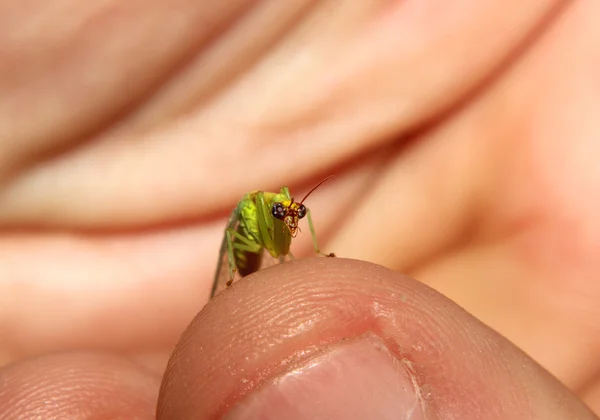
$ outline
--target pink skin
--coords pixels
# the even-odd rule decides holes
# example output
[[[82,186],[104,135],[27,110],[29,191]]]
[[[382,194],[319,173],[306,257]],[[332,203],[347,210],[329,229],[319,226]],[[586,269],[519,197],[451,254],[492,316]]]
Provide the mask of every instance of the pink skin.
[[[508,410],[503,418],[553,418],[543,409],[560,400],[556,418],[586,418],[580,400],[599,412],[600,290],[600,200],[598,62],[600,5],[590,1],[563,1],[347,2],[333,11],[329,2],[163,2],[7,1],[0,8],[0,62],[0,365],[0,407],[35,412],[35,398],[64,398],[67,417],[153,416],[161,376],[177,339],[207,299],[226,214],[245,192],[258,188],[274,191],[285,183],[297,197],[331,172],[337,177],[311,194],[310,205],[323,250],[341,256],[374,262],[411,275],[421,284],[369,265],[331,259],[300,262],[280,271],[261,272],[230,290],[243,302],[236,313],[226,298],[214,302],[193,322],[172,358],[159,405],[161,415],[215,415],[245,401],[238,415],[257,409],[274,378],[288,375],[265,362],[303,366],[321,350],[347,361],[376,341],[389,356],[373,369],[410,362],[418,366],[409,376],[427,396],[424,402],[430,412],[448,416],[470,396],[472,410],[491,415],[496,406]],[[233,316],[260,307],[255,298],[273,296],[273,304],[261,316],[279,315],[298,296],[306,298],[306,311],[318,300],[346,296],[352,312],[321,314],[294,337],[276,341],[278,330],[267,326],[260,338],[278,342],[265,352],[254,336],[248,341]],[[261,356],[245,369],[254,380],[242,389],[198,367],[213,355],[236,366],[245,357],[222,341],[226,337]],[[199,392],[213,380],[215,395],[203,406],[195,395],[169,392],[189,382],[189,373],[197,373],[190,392]],[[73,383],[96,377],[83,398],[60,380],[64,371],[74,372]],[[398,286],[420,304],[386,301],[381,294]],[[310,254],[310,235],[305,232],[296,237],[297,256]],[[402,331],[424,334],[432,344],[432,352],[403,336]],[[526,370],[518,382],[504,375],[503,368]],[[373,307],[387,309],[380,323],[374,328]],[[373,269],[382,279],[379,285],[358,281],[373,278]],[[320,296],[318,279],[332,286]],[[505,404],[508,390],[514,390],[514,405]],[[564,387],[537,366],[537,362],[558,379]],[[48,417],[60,408],[46,406]],[[497,352],[479,351],[485,344]],[[41,383],[41,394],[29,392]],[[88,351],[75,356],[64,351]]]

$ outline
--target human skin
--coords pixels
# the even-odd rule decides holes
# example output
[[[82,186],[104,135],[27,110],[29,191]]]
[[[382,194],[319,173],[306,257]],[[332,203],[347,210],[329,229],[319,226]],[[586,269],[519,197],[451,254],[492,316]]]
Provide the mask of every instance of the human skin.
[[[0,59],[0,364],[0,419],[44,413],[47,418],[152,418],[158,403],[159,418],[209,418],[236,406],[238,416],[257,408],[286,372],[281,363],[300,369],[312,360],[318,366],[378,350],[398,373],[407,366],[429,416],[471,415],[475,418],[593,418],[580,401],[600,412],[599,310],[600,188],[597,76],[600,5],[593,1],[473,2],[340,2],[261,2],[116,2],[5,1],[0,8]],[[259,272],[209,304],[192,320],[207,300],[226,215],[244,193],[255,188],[275,190],[284,183],[299,195],[332,172],[337,176],[309,197],[323,251],[387,266],[397,272],[350,260],[307,260]],[[253,336],[247,334],[283,312],[296,315]],[[300,256],[311,252],[307,228],[297,239]],[[224,363],[245,368],[244,378],[227,370]],[[163,379],[165,364],[184,329]],[[258,355],[250,365],[242,365],[248,353]],[[260,313],[260,300],[271,304]]]

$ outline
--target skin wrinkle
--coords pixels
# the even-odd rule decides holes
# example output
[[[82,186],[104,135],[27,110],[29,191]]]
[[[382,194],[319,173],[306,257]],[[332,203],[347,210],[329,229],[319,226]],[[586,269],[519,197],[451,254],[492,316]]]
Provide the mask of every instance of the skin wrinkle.
[[[25,171],[35,164],[41,165],[46,161],[62,158],[62,154],[81,148],[81,142],[87,140],[83,145],[89,145],[89,134],[106,129],[114,118],[125,118],[127,109],[135,109],[150,92],[172,76],[173,70],[214,37],[216,30],[240,13],[233,2],[227,2],[231,7],[227,13],[223,7],[217,8],[221,12],[220,21],[211,22],[207,17],[205,6],[189,13],[183,13],[179,10],[190,2],[181,0],[178,6],[171,3],[167,9],[159,2],[147,2],[122,4],[110,1],[100,3],[102,7],[87,11],[94,3],[87,3],[83,8],[80,23],[74,14],[69,14],[69,21],[80,29],[75,37],[67,33],[57,39],[50,38],[51,48],[69,55],[70,60],[60,60],[56,52],[46,58],[51,63],[31,63],[36,70],[23,83],[32,84],[32,78],[41,85],[34,91],[23,90],[26,94],[19,99],[25,104],[34,103],[39,113],[31,112],[26,115],[30,121],[39,116],[39,123],[21,125],[39,131],[13,134],[0,132],[3,143],[12,146],[4,149],[4,155],[11,157],[11,162],[20,162],[18,167],[0,165],[1,170]],[[74,95],[80,95],[87,92],[96,101],[85,101],[78,114],[60,112]],[[41,59],[37,49],[28,55],[16,48],[19,58]],[[37,13],[57,19],[57,6],[53,3],[53,10],[41,10]],[[28,98],[27,93],[42,97],[41,88],[51,103]],[[59,132],[59,122],[68,119],[69,133]],[[56,74],[58,80],[48,87],[46,74]],[[93,79],[103,72],[88,71],[86,67],[101,68],[105,71],[102,79]],[[105,95],[125,87],[127,95]],[[149,51],[139,47],[147,44],[160,33]],[[0,104],[8,107],[8,115],[13,115],[10,100]],[[0,124],[17,129],[17,125],[7,117],[7,124]],[[202,26],[194,24],[194,19],[204,18]],[[36,71],[40,68],[44,68],[44,75],[40,77]],[[9,85],[13,90],[22,85],[14,83]],[[47,33],[44,31],[37,31],[29,37]],[[28,45],[39,44],[36,40],[28,40]],[[155,14],[162,14],[158,22],[155,18]],[[123,30],[128,32],[128,36],[121,36]],[[139,71],[145,67],[154,71]],[[176,24],[177,31],[169,30]],[[34,141],[39,147],[30,147]],[[23,144],[29,145],[27,149],[21,148]],[[12,74],[11,69],[7,64],[7,71]],[[96,36],[102,30],[103,37]],[[11,63],[9,54],[6,63]],[[114,62],[118,67],[109,67]],[[45,125],[50,126],[45,130],[41,129]],[[55,94],[59,88],[61,95]],[[138,28],[139,33],[131,28]],[[29,74],[22,71],[18,74]]]
[[[146,126],[181,118],[198,108],[207,107],[215,96],[228,89],[249,70],[260,63],[266,53],[287,38],[286,34],[310,12],[318,2],[312,1],[289,2],[285,3],[263,1],[251,8],[231,27],[218,34],[218,41],[206,48],[156,91],[148,101],[124,123],[127,130],[139,130]],[[262,31],[255,31],[255,27],[260,27]]]

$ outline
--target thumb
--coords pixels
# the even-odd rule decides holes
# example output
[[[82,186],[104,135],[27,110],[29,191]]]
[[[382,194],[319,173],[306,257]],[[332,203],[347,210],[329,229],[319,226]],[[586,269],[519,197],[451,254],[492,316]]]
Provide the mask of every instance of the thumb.
[[[378,266],[353,260],[315,258],[275,266],[248,277],[212,300],[198,315],[184,334],[171,358],[162,384],[158,406],[158,419],[213,418],[223,416],[242,419],[394,418],[543,419],[596,419],[594,415],[559,382],[513,345],[444,297],[420,283]]]

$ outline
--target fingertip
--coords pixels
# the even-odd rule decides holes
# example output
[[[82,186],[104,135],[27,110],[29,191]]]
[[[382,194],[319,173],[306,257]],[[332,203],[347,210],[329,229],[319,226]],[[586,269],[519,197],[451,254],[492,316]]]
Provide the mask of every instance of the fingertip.
[[[390,388],[405,393],[390,401],[406,401],[406,409],[414,410],[414,399],[405,392],[414,392],[426,416],[462,418],[536,418],[537,412],[557,404],[546,400],[548,395],[562,395],[570,401],[558,411],[564,413],[567,406],[579,414],[590,413],[553,379],[511,344],[443,296],[423,284],[380,266],[360,261],[337,258],[312,258],[276,266],[249,276],[215,298],[199,313],[183,336],[171,358],[161,388],[157,418],[206,418],[231,413],[249,413],[244,409],[260,400],[259,409],[279,407],[255,396],[259,395],[281,395],[281,387],[291,375],[296,379],[311,376],[309,366],[329,374],[315,376],[310,389],[318,388],[331,398],[302,400],[303,393],[287,398],[289,410],[322,410],[332,404],[356,414],[366,406],[359,387],[353,387],[347,373],[356,365],[368,367],[369,363],[348,364],[347,360],[362,360],[360,353],[367,354],[375,347],[380,354],[390,355],[390,363],[372,364],[373,371],[358,370],[352,374],[375,380],[387,377],[379,370],[388,365],[390,372],[399,366],[406,370],[413,390],[401,385],[401,375],[387,376]],[[345,398],[333,398],[333,389],[338,389],[345,383]],[[539,401],[530,402],[531,386],[535,387]],[[344,368],[327,370],[331,363]],[[378,389],[374,381],[367,390]],[[354,353],[344,353],[344,349],[353,349]],[[273,394],[265,393],[270,389],[277,389]],[[375,337],[378,345],[367,337]],[[290,411],[287,418],[295,418]]]
[[[154,418],[155,408],[159,385],[159,377],[144,370],[134,363],[121,357],[108,354],[84,353],[57,353],[24,360],[4,367],[0,371],[0,420],[40,418],[67,418],[71,419],[106,418],[121,418],[150,419]]]

